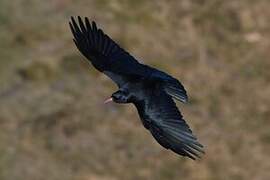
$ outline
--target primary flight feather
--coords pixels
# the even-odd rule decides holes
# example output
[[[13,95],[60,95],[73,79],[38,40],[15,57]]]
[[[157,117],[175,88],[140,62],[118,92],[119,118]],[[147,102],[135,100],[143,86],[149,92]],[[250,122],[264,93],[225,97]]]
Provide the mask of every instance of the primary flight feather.
[[[106,102],[113,101],[117,103],[133,103],[137,109],[141,120],[145,128],[149,130],[158,143],[167,149],[170,149],[176,153],[194,159],[201,156],[200,154],[204,153],[203,146],[199,143],[186,123],[172,98],[184,102],[188,102],[188,97],[186,91],[181,83],[176,79],[166,73],[149,66],[139,63],[136,59],[123,49],[107,35],[102,30],[97,27],[94,21],[90,23],[87,17],[83,21],[80,16],[76,22],[72,16],[69,24],[74,38],[74,42],[79,50],[92,64],[96,69],[105,74],[115,82],[119,88]]]

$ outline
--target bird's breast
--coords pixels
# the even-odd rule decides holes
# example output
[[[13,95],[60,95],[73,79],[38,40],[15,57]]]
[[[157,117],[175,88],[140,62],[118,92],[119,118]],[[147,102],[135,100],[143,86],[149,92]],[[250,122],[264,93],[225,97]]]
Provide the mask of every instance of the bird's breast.
[[[146,129],[149,129],[149,126],[151,122],[151,117],[149,116],[148,109],[146,107],[144,102],[137,102],[133,104],[136,106],[140,119],[142,123]]]

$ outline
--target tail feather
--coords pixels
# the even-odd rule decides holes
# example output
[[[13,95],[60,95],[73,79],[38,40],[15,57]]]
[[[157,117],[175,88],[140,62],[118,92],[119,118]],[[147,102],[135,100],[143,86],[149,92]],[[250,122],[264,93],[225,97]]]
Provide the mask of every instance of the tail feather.
[[[169,85],[165,87],[165,90],[169,95],[178,100],[185,103],[188,102],[188,97],[186,92],[183,86],[181,87],[182,86]]]

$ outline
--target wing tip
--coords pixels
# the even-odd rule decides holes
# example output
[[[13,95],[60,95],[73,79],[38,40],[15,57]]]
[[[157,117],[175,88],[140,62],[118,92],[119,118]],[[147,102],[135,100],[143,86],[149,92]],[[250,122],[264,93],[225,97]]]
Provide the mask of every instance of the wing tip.
[[[198,160],[202,159],[202,158],[205,153],[204,151],[200,152],[202,151],[198,152],[200,151],[195,151],[193,148],[192,151],[186,150],[185,149],[184,153],[185,151],[184,156],[189,158],[195,161]],[[175,152],[178,154],[180,153]],[[184,154],[179,154],[182,155]]]
[[[201,159],[204,154],[205,154],[204,148],[205,147],[196,140],[197,141],[191,141],[185,140],[187,141],[182,141],[181,143],[184,149],[187,153],[195,158],[194,160],[197,159]]]
[[[190,147],[190,150],[187,150],[187,154],[188,154],[194,158],[191,159],[196,160],[203,158],[202,157],[205,153],[203,149],[195,149]]]
[[[205,155],[204,146],[200,143],[199,143],[197,139],[192,133],[192,132],[183,131],[183,129],[178,129],[165,127],[167,128],[167,134],[164,136],[166,137],[170,144],[170,149],[174,152],[180,155],[186,156],[194,160],[198,158],[199,160],[204,153]]]
[[[80,28],[82,27],[77,25],[82,25],[87,28],[90,28],[91,31],[95,30],[98,31],[99,29],[95,21],[96,20],[92,20],[90,21],[88,17],[84,16],[86,17],[78,16],[70,16],[69,21],[69,25],[70,23],[73,27],[77,26],[80,27]],[[87,26],[88,23],[91,26]],[[83,29],[79,29],[81,30]]]

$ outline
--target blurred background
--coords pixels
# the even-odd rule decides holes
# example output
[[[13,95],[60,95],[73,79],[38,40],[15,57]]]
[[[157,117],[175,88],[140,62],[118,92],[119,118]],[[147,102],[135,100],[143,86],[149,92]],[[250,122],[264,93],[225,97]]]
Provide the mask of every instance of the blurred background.
[[[270,180],[270,125],[269,121],[270,107],[270,0],[161,0],[155,1],[129,0],[0,0],[0,180],[135,180],[139,179],[174,180],[182,179],[195,180]],[[176,155],[162,148],[142,126],[135,108],[131,105],[103,105],[103,100],[117,89],[110,79],[98,72],[85,61],[73,44],[68,22],[71,15],[87,16],[94,21],[108,34],[122,46],[142,62],[168,72],[180,80],[189,92],[190,102],[186,105],[177,103],[185,118],[205,148],[206,154],[197,162]]]

